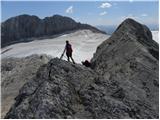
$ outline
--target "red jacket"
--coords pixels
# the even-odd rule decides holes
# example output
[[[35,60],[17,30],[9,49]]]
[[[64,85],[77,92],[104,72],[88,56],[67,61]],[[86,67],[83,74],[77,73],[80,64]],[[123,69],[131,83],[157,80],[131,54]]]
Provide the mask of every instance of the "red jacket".
[[[67,53],[71,53],[72,52],[72,48],[71,44],[66,44],[66,51]]]

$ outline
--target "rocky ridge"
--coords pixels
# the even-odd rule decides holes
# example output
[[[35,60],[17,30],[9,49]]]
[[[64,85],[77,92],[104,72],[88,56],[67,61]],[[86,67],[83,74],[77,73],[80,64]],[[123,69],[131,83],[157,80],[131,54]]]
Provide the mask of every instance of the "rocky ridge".
[[[8,58],[2,59],[1,64],[1,112],[2,117],[3,119],[5,115],[9,110],[12,104],[14,104],[14,100],[15,96],[17,96],[19,92],[19,90],[28,80],[32,79],[35,75],[40,66],[46,64],[51,58],[51,57],[44,55],[31,55],[31,56],[23,58]]]
[[[127,19],[120,25],[110,38],[103,42],[98,48],[91,61],[92,65],[92,69],[83,66],[78,64],[74,64],[55,58],[49,61],[48,63],[41,66],[35,76],[31,79],[20,89],[19,94],[15,99],[16,100],[15,104],[11,107],[10,111],[6,114],[5,118],[109,118],[122,118],[120,119],[129,118],[159,118],[158,111],[159,111],[158,92],[159,88],[158,73],[159,70],[158,65],[158,58],[159,49],[158,44],[153,41],[150,30],[145,26],[131,19]]]
[[[5,21],[1,24],[1,33],[2,31],[1,37],[2,43],[1,41],[1,46],[4,47],[8,45],[21,42],[25,42],[33,40],[35,38],[42,38],[43,40],[43,37],[50,37],[54,35],[61,34],[65,32],[76,30],[84,29],[88,29],[94,32],[96,32],[105,33],[92,26],[91,25],[78,23],[72,19],[68,17],[57,15],[55,15],[50,17],[46,17],[43,19],[38,18],[37,16],[25,15],[18,15],[20,16],[13,17]]]

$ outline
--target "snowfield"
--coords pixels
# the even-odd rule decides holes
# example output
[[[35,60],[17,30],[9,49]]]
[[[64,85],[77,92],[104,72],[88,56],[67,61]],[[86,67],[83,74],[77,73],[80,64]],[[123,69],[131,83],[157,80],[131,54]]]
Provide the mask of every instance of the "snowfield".
[[[80,62],[86,60],[90,60],[93,56],[93,55],[96,51],[97,46],[101,44],[102,42],[110,37],[111,36],[99,33],[93,33],[92,31],[88,30],[79,30],[68,34],[64,34],[58,37],[50,39],[39,40],[35,40],[31,42],[25,43],[20,43],[12,45],[9,46],[2,49],[1,52],[1,58],[16,57],[24,57],[29,56],[33,54],[45,54],[49,55],[53,57],[60,57],[64,49],[66,40],[69,40],[72,45],[73,51],[73,56],[74,60],[78,63],[82,63]],[[154,40],[159,43],[159,31],[152,31],[153,39]],[[63,59],[67,60],[66,55],[64,55]]]
[[[73,58],[75,61],[75,62],[79,63],[84,60],[90,60],[93,56],[93,55],[96,51],[97,46],[101,44],[102,42],[108,38],[109,38],[109,35],[107,35],[100,33],[93,33],[92,31],[88,30],[79,30],[69,34],[65,34],[55,38],[42,40],[35,40],[31,42],[25,43],[20,43],[12,45],[6,47],[1,50],[1,58],[14,57],[25,57],[34,54],[45,54],[49,55],[53,57],[60,57],[64,49],[66,40],[69,40],[72,45],[73,51]],[[66,55],[62,58],[66,60]]]
[[[158,44],[159,42],[159,31],[152,31],[152,36],[154,41],[155,40]]]

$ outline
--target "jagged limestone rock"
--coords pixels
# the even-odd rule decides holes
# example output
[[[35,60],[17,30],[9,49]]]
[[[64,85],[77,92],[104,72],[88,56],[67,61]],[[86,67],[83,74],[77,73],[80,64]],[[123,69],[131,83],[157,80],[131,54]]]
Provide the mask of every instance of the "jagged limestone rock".
[[[17,98],[16,96],[16,101],[15,105],[12,110],[11,109],[11,114],[8,114],[8,118],[61,118],[66,118],[69,116],[73,117],[73,116],[76,112],[83,111],[84,107],[81,101],[78,91],[89,86],[94,80],[94,75],[93,71],[80,65],[75,65],[58,59],[58,58],[52,60],[46,65],[42,66],[39,70],[35,78],[23,86],[23,87],[20,91],[20,92]],[[25,111],[25,112],[21,114],[20,110]],[[16,107],[18,107],[18,109],[13,109]]]
[[[6,114],[5,118],[76,118],[142,118],[159,118],[158,111],[159,104],[158,101],[158,91],[159,87],[158,76],[158,58],[157,53],[159,53],[158,46],[153,40],[149,30],[146,26],[142,25],[131,19],[127,19],[121,24],[108,40],[104,41],[98,48],[91,62],[93,68],[91,69],[78,64],[74,64],[61,60],[57,58],[53,59],[47,64],[40,67],[34,78],[29,81],[20,89],[19,94],[16,98],[15,104],[11,107],[10,111]]]
[[[116,99],[118,99],[126,105],[131,107],[134,112],[134,118],[158,118],[159,104],[159,98],[158,100],[159,93],[158,91],[159,87],[159,75],[158,77],[159,67],[158,69],[159,63],[158,59],[159,51],[159,47],[156,42],[152,40],[152,35],[150,31],[146,26],[139,23],[131,19],[127,19],[121,24],[108,40],[104,41],[98,48],[92,60],[93,69],[113,84],[117,85],[121,88],[116,88],[114,93],[111,95]],[[112,88],[109,89],[112,90]]]
[[[2,59],[1,66],[1,101],[2,101],[1,105],[1,109],[2,113],[1,112],[2,117],[2,119],[9,110],[11,106],[14,102],[14,98],[18,95],[19,90],[24,84],[35,76],[36,73],[40,66],[47,63],[51,58],[45,55],[33,55],[28,57],[22,58],[8,58]]]

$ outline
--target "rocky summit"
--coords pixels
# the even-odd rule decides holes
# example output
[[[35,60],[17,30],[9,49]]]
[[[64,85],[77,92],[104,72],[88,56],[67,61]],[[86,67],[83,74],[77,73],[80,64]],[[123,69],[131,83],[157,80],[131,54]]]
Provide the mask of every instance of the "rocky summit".
[[[159,118],[159,99],[158,94],[159,87],[158,68],[158,59],[159,49],[158,44],[153,41],[150,30],[145,26],[131,19],[126,19],[117,29],[112,35],[111,37],[99,45],[95,54],[91,61],[92,67],[88,68],[79,64],[73,64],[69,62],[55,58],[51,60],[46,64],[42,65],[38,70],[35,76],[28,80],[19,91],[19,95],[15,97],[15,102],[4,118],[17,118],[21,119],[26,118],[71,118],[114,118],[118,119],[119,118],[123,119],[128,118]]]
[[[103,33],[105,33],[92,26],[87,24],[83,24],[79,23],[68,17],[58,15],[54,15],[50,17],[46,17],[43,19],[41,19],[36,16],[27,15],[25,14],[26,15],[21,15],[14,17],[10,18],[2,23],[1,26],[1,33],[2,31],[1,37],[2,43],[1,41],[1,46],[4,47],[15,43],[26,42],[34,40],[36,38],[41,38],[41,39],[45,38],[49,38],[54,36],[55,35],[61,34],[65,32],[73,31],[83,29],[88,29],[94,32]]]

